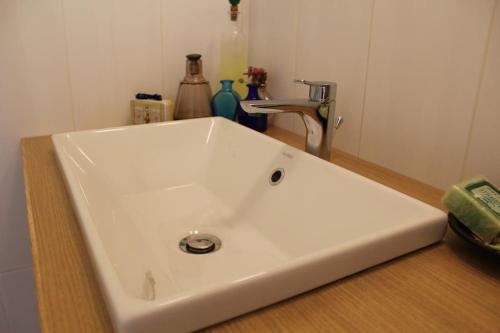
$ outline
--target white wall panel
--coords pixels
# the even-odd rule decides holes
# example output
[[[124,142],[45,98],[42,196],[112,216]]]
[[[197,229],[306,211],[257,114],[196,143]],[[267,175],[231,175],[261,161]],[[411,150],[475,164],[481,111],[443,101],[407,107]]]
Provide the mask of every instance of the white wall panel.
[[[27,240],[27,232],[22,185],[22,171],[19,150],[19,128],[23,121],[23,109],[31,105],[23,106],[23,94],[26,90],[25,80],[23,76],[23,63],[18,60],[22,54],[22,46],[19,39],[19,29],[18,25],[19,19],[17,2],[1,1],[0,6],[0,129],[0,260],[0,272],[28,265],[30,264],[29,244]]]
[[[220,37],[229,21],[229,2],[222,0],[199,0],[187,6],[185,0],[162,0],[162,11],[163,59],[163,69],[165,94],[171,99],[175,99],[180,81],[184,78],[186,55],[192,53],[198,53],[202,55],[204,75],[210,82],[213,94],[220,89],[218,68],[219,60]],[[243,1],[240,8],[243,32],[248,35],[248,1]]]
[[[466,178],[481,174],[486,176],[499,187],[500,185],[500,5],[498,0],[497,1],[496,9],[489,42],[489,47],[486,60],[476,113],[474,119],[468,152],[466,157],[464,171],[461,178]]]
[[[0,190],[0,292],[9,329],[14,332],[38,332],[38,323],[31,268],[31,257],[28,236],[22,176],[22,166],[20,152],[20,137],[54,133],[73,129],[73,121],[71,99],[71,90],[69,85],[64,27],[61,2],[57,0],[19,0],[17,1],[0,1]]]
[[[111,0],[97,1],[63,0],[68,45],[71,85],[76,126],[79,129],[98,128],[130,124],[129,100],[138,92],[162,93],[161,13],[160,8],[160,0],[137,1]]]
[[[115,69],[116,103],[119,109],[126,112],[122,119],[128,122],[130,118],[129,107],[130,99],[134,97],[136,93],[141,91],[152,92],[161,92],[162,87],[161,20],[161,9],[160,0],[145,0],[141,1],[131,0],[113,0],[113,36]]]
[[[427,0],[423,1],[407,0],[377,0],[375,4],[363,127],[360,153],[361,157],[437,187],[444,188],[459,180],[480,77],[480,73],[493,6],[493,0]]]
[[[19,147],[20,138],[24,136],[46,134],[73,129],[72,119],[62,18],[60,4],[56,1],[0,1],[0,186],[0,272],[12,269],[31,265],[22,180],[22,166]]]
[[[272,1],[262,0],[253,0],[251,5],[249,51],[249,61],[252,66],[263,67],[268,71],[268,90],[274,98],[294,98],[296,87],[292,80],[295,78],[296,56],[296,47],[298,19],[299,14],[298,10],[299,4],[299,0],[276,0]],[[297,115],[282,114],[274,116],[274,124],[287,129],[293,131],[295,127],[295,123],[299,120]]]
[[[298,17],[299,1],[295,0],[277,0],[272,2],[264,0],[254,0],[250,9],[251,16],[249,48],[249,61],[251,65],[266,68],[269,73],[268,77],[269,88],[274,96],[278,98],[287,98],[294,94],[295,86],[293,79],[295,78],[297,29]]]
[[[344,116],[344,123],[336,135],[334,142],[335,147],[352,154],[358,153],[368,55],[370,32],[370,25],[373,0],[313,0],[300,2],[300,11],[297,44],[296,76],[309,80],[325,80],[337,82],[338,86],[337,105],[337,110],[336,114]],[[308,87],[301,87],[299,95],[304,98],[308,96]],[[299,121],[297,130],[305,134],[304,125]]]
[[[22,91],[26,104],[21,112],[18,125],[21,134],[30,135],[45,133],[69,129],[73,127],[73,123],[71,99],[71,89],[69,85],[69,77],[67,53],[61,2],[60,0],[18,0],[19,6],[19,15],[18,20],[19,38],[23,46],[18,55],[18,60],[22,65],[21,75],[25,78],[25,90]]]
[[[5,319],[12,332],[32,333],[36,333],[40,331],[38,317],[38,311],[36,301],[35,289],[33,276],[33,272],[31,268],[28,268],[4,273],[0,273],[0,292],[5,309]],[[6,333],[9,331],[0,331]],[[2,326],[0,323],[0,330]]]
[[[63,4],[70,78],[70,83],[76,129],[116,126],[122,124],[126,115],[125,110],[119,110],[115,97],[116,86],[115,67],[114,57],[112,1],[108,0],[101,1],[97,0],[82,1],[78,0],[62,0]]]
[[[7,319],[1,297],[0,298],[0,332],[10,332],[9,323],[8,325]]]

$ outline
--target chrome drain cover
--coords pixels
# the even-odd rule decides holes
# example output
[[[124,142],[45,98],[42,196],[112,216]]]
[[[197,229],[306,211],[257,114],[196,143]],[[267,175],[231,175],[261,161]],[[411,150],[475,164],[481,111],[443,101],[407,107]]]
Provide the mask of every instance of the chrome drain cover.
[[[204,234],[196,233],[188,236],[182,239],[179,244],[180,249],[187,253],[196,254],[205,254],[217,251],[221,247],[221,243],[220,239],[215,236],[208,234]]]

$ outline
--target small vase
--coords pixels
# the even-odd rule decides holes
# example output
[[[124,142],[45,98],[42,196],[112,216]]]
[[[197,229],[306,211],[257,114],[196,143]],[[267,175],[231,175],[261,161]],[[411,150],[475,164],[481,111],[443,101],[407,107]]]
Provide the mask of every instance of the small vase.
[[[175,105],[174,117],[176,120],[181,119],[187,119],[205,117],[210,117],[211,113],[210,100],[212,96],[209,82],[204,78],[201,55],[197,54],[190,54],[186,56],[186,70],[184,80],[180,83]]]
[[[222,86],[221,90],[214,95],[211,101],[212,112],[214,116],[221,116],[226,118],[230,120],[236,120],[237,111],[239,108],[239,104],[241,99],[238,93],[232,90],[233,80],[221,80],[220,82]]]
[[[249,114],[242,109],[243,108],[238,108],[238,122],[243,125],[247,127],[251,128],[260,132],[265,132],[267,129],[267,114]],[[259,93],[259,86],[254,84],[247,84],[248,90],[248,94],[245,100],[261,100]]]

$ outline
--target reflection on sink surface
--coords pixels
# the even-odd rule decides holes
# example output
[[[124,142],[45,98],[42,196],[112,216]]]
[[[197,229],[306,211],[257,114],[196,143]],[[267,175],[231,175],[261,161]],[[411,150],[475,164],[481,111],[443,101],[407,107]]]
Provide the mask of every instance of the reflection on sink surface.
[[[443,237],[446,226],[446,214],[421,202],[261,134],[221,118],[206,118],[184,121],[53,135],[54,144],[114,325],[118,332],[170,332],[194,330],[238,315],[297,294],[438,241]],[[220,250],[205,254],[190,254],[180,249],[179,243],[184,237],[197,234],[212,234],[221,240]],[[274,185],[270,177],[276,169],[281,169],[283,178]],[[196,240],[201,247],[209,246]]]

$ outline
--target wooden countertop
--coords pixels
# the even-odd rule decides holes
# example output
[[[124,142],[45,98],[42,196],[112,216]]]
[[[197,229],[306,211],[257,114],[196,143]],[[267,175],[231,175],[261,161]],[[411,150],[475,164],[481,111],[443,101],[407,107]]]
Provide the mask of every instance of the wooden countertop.
[[[449,231],[443,242],[412,253],[303,294],[206,329],[209,332],[317,332],[350,331],[421,331],[500,332],[500,261],[471,246]],[[113,332],[112,326],[100,292],[86,248],[57,164],[53,147],[49,136],[22,139],[26,198],[38,302],[42,332]],[[335,152],[332,162],[440,208],[441,191],[401,175],[341,152]],[[297,147],[303,147],[303,138],[273,127],[267,134]]]

